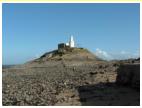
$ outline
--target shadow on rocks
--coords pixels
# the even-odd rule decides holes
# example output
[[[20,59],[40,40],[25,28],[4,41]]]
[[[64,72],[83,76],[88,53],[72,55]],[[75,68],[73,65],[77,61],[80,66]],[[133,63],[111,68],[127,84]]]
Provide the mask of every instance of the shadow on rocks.
[[[80,98],[79,100],[83,106],[132,106],[130,105],[135,106],[139,106],[140,104],[140,93],[136,90],[132,88],[123,86],[117,85],[114,83],[98,83],[100,84],[92,85],[88,85],[80,86],[78,87],[79,97]]]
[[[129,86],[133,88],[138,90],[139,92],[140,90],[140,64],[139,63],[137,64],[126,64],[120,65],[118,69],[117,70],[117,76],[116,83],[120,85]]]

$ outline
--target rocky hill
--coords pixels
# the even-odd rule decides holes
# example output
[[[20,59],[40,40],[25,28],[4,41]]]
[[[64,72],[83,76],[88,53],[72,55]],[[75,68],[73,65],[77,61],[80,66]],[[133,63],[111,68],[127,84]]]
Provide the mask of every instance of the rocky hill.
[[[59,52],[58,50],[53,50],[55,51],[48,52],[44,54],[40,57],[37,59],[30,61],[27,63],[25,63],[25,66],[29,66],[34,67],[38,66],[38,67],[42,66],[42,67],[46,66],[44,67],[49,66],[53,66],[58,64],[62,64],[66,66],[67,65],[73,66],[86,64],[98,63],[107,62],[99,58],[92,53],[88,50],[83,48],[69,48],[68,50],[63,52]]]
[[[62,52],[56,50],[46,53],[38,59],[31,61],[22,65],[15,66],[10,68],[4,68],[2,75],[3,75],[2,80],[2,100],[3,105],[90,105],[100,105],[98,106],[105,105],[114,105],[112,106],[119,105],[131,105],[136,106],[140,105],[140,97],[139,84],[139,80],[134,80],[138,78],[139,74],[139,66],[134,66],[134,69],[131,65],[135,64],[140,65],[138,60],[133,59],[132,62],[128,62],[128,60],[120,61],[111,61],[109,62],[101,60],[86,49],[82,48],[70,48],[69,50]],[[125,64],[129,64],[129,66],[121,66]],[[131,83],[131,79],[133,80]],[[125,82],[127,83],[122,83]]]
[[[53,60],[57,61],[62,60],[71,61],[69,60],[74,61],[72,60],[79,61],[85,61],[94,60],[98,61],[102,60],[100,59],[93,54],[89,51],[87,49],[81,48],[71,48],[67,51],[62,53],[63,52],[58,52],[58,50],[56,50],[49,52],[46,53],[39,58],[31,62],[44,62]]]

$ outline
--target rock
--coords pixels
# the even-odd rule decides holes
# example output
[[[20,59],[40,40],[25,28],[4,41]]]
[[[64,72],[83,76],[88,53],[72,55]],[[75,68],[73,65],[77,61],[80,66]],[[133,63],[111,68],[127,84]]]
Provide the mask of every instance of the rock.
[[[22,69],[8,69],[7,73],[2,77],[3,86],[2,89],[2,100],[3,105],[38,105],[73,105],[82,105],[83,102],[86,103],[84,98],[81,98],[80,93],[91,96],[91,98],[87,100],[87,102],[91,100],[93,101],[91,102],[103,102],[97,99],[101,98],[101,96],[112,95],[112,89],[108,88],[112,86],[112,83],[115,83],[117,74],[116,69],[119,67],[112,64],[114,63],[109,62],[94,60],[87,59],[87,61],[82,61],[85,59],[80,58],[76,59],[66,60],[67,58],[61,61],[51,60],[46,61],[47,55],[46,57],[46,53],[42,58],[41,63],[36,62],[29,64],[25,68],[23,65]],[[132,87],[139,87],[139,80],[138,78],[139,74],[134,74],[132,71],[132,79],[131,77],[132,81],[131,80]],[[123,87],[119,88],[119,86],[113,89],[114,93],[113,97],[115,102],[117,90],[123,88]],[[129,77],[129,73],[120,71],[119,75],[125,76],[124,77],[128,75]],[[135,92],[128,88],[133,93],[129,93],[131,97],[135,97]],[[127,82],[129,78],[123,78],[121,79],[125,79],[121,82]],[[87,87],[80,89],[78,92],[78,87],[80,87],[81,86],[85,86]],[[103,97],[104,101],[108,101],[111,103],[112,100],[108,100],[104,98]],[[57,56],[53,55],[51,58],[57,59],[56,58]],[[77,57],[80,55],[72,55],[72,59],[73,57]],[[63,57],[65,56],[70,57],[70,53],[69,55],[64,54]],[[126,89],[120,91],[126,92],[127,93]],[[63,66],[63,63],[66,64],[66,67]],[[82,56],[87,53],[85,53],[80,56]],[[124,99],[120,97],[120,99],[124,100]],[[117,104],[121,105],[123,104],[119,103]],[[136,97],[139,99],[138,95]],[[45,60],[44,63],[42,60]],[[116,104],[111,104],[114,105],[118,105]],[[138,104],[139,100],[137,100]],[[119,70],[123,70],[123,67],[122,69]],[[104,92],[104,94],[101,93]],[[134,99],[132,102],[133,103]]]
[[[92,75],[96,75],[98,73],[96,72],[91,72],[88,74]]]
[[[140,64],[124,64],[120,66],[117,71],[118,73],[116,83],[122,85],[126,85],[139,89],[140,87]]]

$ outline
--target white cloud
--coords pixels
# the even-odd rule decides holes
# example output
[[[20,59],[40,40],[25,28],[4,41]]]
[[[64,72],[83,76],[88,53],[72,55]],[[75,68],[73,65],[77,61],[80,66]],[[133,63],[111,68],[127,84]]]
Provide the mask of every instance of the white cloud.
[[[97,56],[105,60],[109,60],[112,59],[112,56],[105,51],[101,50],[102,49],[97,48],[95,54]]]
[[[129,53],[125,51],[121,51],[120,54],[126,54]]]
[[[132,58],[136,58],[140,57],[139,51],[137,51],[133,53],[127,52],[128,51],[123,51],[116,53],[107,52],[98,48],[97,48],[95,52],[95,55],[99,57],[100,58],[104,59],[105,60],[115,60],[113,59],[119,60]]]
[[[36,59],[40,57],[39,53],[38,55],[37,53],[35,56]]]

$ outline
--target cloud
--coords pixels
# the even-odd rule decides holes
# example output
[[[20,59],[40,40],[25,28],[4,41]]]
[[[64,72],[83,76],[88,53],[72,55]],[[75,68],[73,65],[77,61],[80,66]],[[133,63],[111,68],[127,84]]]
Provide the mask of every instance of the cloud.
[[[102,49],[97,48],[95,54],[97,56],[105,60],[111,60],[112,58],[112,56],[105,51],[101,50]]]
[[[36,59],[40,57],[39,53],[38,55],[37,53],[34,58]]]
[[[98,48],[97,48],[95,52],[95,55],[99,57],[100,58],[104,59],[105,60],[119,60],[132,58],[136,58],[140,57],[139,50],[133,53],[128,52],[126,51],[122,51],[117,53],[113,53],[109,52],[109,53],[105,51]]]

